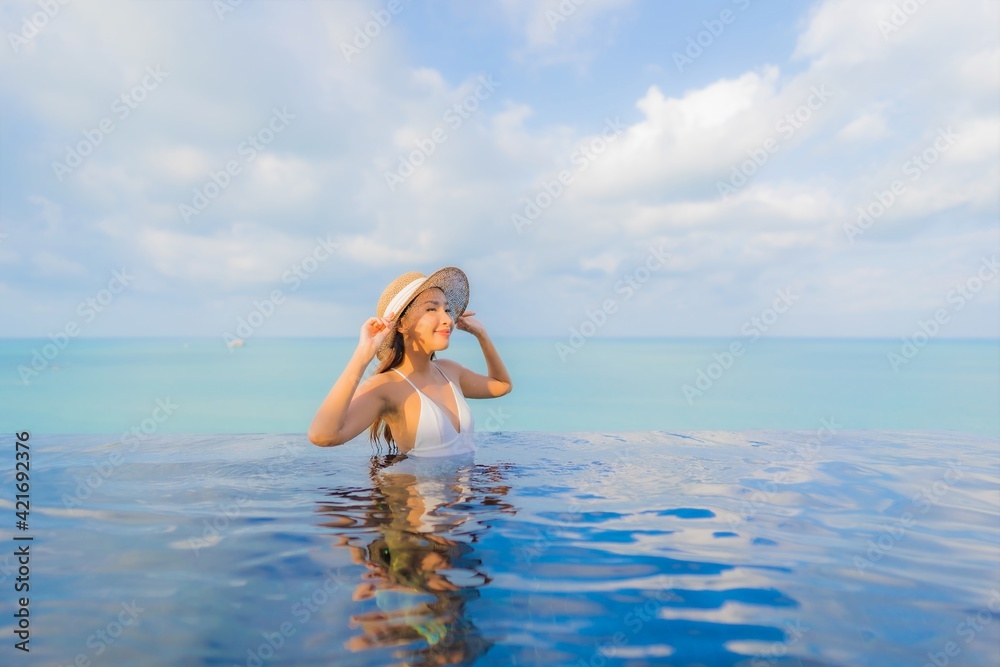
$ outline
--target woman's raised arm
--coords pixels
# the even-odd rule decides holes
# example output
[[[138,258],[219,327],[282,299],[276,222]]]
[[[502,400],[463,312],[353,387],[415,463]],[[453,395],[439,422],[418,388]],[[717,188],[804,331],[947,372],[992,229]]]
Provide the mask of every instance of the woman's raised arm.
[[[476,337],[480,344],[487,367],[487,376],[482,375],[461,366],[460,387],[465,397],[479,399],[500,397],[512,391],[512,382],[508,372],[499,354],[484,327],[478,320],[473,319],[474,311],[465,311],[456,323],[456,328],[470,333]]]
[[[308,439],[314,444],[320,446],[333,446],[342,444],[354,438],[375,421],[386,407],[385,394],[371,377],[360,391],[355,395],[364,372],[382,341],[388,333],[388,323],[391,319],[391,312],[387,318],[371,317],[362,325],[359,344],[343,372],[325,398],[314,417],[308,431]]]

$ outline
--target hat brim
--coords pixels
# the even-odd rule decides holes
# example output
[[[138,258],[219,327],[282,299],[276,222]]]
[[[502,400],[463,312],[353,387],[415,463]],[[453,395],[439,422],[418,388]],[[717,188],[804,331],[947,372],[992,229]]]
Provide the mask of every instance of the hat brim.
[[[400,309],[400,313],[394,313],[389,323],[389,333],[383,341],[376,353],[377,359],[382,360],[391,352],[394,339],[397,334],[396,327],[402,314],[419,294],[428,289],[436,287],[441,289],[445,294],[453,313],[453,318],[456,322],[466,309],[469,301],[469,285],[467,276],[462,270],[456,267],[444,267],[429,275],[415,290],[412,296]]]

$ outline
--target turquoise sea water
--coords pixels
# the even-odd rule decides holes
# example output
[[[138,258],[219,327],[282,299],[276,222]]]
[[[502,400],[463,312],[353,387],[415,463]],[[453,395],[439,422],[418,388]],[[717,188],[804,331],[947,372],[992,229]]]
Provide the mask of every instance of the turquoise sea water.
[[[1000,437],[1000,344],[994,340],[973,341],[933,340],[894,370],[887,355],[900,353],[900,340],[761,339],[745,345],[746,352],[724,367],[729,339],[593,339],[561,358],[556,346],[560,339],[496,338],[496,344],[514,380],[514,392],[500,399],[470,402],[478,431],[548,431],[734,429],[762,428],[815,430],[832,423],[835,428],[953,430]],[[0,429],[11,432],[119,434],[144,425],[158,433],[259,433],[304,432],[318,405],[344,368],[357,339],[252,339],[241,349],[230,351],[220,339],[74,339],[47,360],[46,340],[0,339]],[[481,354],[473,338],[462,334],[443,355],[485,373]]]
[[[846,431],[807,431],[572,433],[479,433],[476,456],[432,460],[372,455],[366,447],[316,448],[299,435],[158,435],[127,444],[91,434],[31,436],[31,509],[22,536],[30,536],[30,655],[14,650],[16,544],[3,532],[0,665],[246,666],[463,665],[699,665],[755,667],[879,667],[941,665],[992,667],[1000,663],[1000,464],[994,439],[953,433]],[[12,439],[0,461],[0,486],[15,485]],[[0,505],[13,523],[13,498],[4,492]]]

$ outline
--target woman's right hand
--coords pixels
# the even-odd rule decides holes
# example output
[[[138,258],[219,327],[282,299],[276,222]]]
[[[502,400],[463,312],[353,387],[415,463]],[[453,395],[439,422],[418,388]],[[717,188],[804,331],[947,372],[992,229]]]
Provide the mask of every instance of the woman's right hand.
[[[393,313],[386,313],[386,317],[372,317],[365,321],[361,328],[359,342],[359,350],[365,354],[374,357],[378,349],[391,330],[389,326]]]

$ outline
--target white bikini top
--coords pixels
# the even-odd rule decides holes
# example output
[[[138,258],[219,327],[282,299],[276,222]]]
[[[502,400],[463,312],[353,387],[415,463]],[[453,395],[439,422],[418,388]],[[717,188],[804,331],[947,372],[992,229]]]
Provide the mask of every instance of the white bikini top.
[[[451,421],[440,407],[413,384],[408,377],[396,368],[392,369],[407,381],[418,393],[421,404],[414,446],[407,454],[415,456],[443,456],[475,452],[473,416],[464,397],[459,389],[437,365],[432,364],[445,378],[452,389],[458,411],[460,431],[456,431]]]

